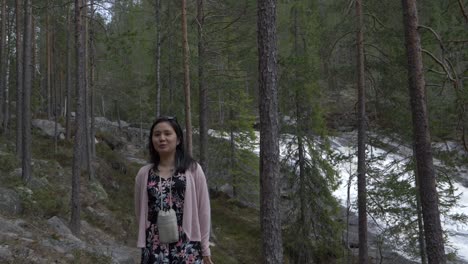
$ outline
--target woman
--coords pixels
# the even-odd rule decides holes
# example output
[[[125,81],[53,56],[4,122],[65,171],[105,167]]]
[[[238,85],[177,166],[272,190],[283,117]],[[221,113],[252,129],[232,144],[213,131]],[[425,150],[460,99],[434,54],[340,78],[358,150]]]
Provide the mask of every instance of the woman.
[[[140,169],[135,180],[135,210],[138,227],[138,236],[137,247],[142,248],[142,258],[141,263],[159,264],[159,263],[182,264],[194,263],[199,264],[213,264],[210,257],[209,239],[210,223],[210,205],[206,179],[204,174],[199,164],[195,162],[185,150],[182,130],[176,119],[172,117],[159,117],[152,125],[149,137],[149,149],[151,164],[145,166]],[[179,235],[178,241],[171,243],[160,243],[157,221],[159,210],[166,211],[171,208],[175,210]]]

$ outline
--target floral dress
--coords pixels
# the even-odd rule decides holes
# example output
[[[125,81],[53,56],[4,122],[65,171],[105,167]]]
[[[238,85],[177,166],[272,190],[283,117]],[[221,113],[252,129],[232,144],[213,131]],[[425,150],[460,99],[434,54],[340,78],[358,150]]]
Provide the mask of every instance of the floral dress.
[[[186,179],[184,174],[179,174],[167,179],[161,178],[152,168],[149,172],[147,185],[148,199],[148,219],[151,223],[146,232],[146,247],[142,249],[142,257],[141,264],[202,264],[201,243],[199,242],[189,241],[186,235],[182,230],[183,210]],[[161,207],[161,194],[162,196],[162,208],[167,211],[170,206],[170,188],[172,188],[172,207],[176,213],[179,232],[179,241],[168,244],[159,243],[159,236],[157,222],[158,213]],[[160,185],[162,190],[159,190],[159,181],[161,181]]]

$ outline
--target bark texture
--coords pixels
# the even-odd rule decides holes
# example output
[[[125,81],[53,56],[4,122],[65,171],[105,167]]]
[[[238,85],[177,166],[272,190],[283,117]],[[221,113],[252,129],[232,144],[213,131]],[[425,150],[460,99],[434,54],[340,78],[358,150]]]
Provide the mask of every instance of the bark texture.
[[[356,34],[357,44],[357,70],[358,74],[357,79],[358,101],[358,119],[358,166],[357,170],[358,178],[358,216],[359,226],[358,230],[359,234],[359,264],[368,264],[367,230],[367,205],[366,200],[367,196],[366,181],[366,105],[365,84],[364,45],[363,28],[362,5],[362,0],[356,0],[357,36]]]
[[[403,17],[405,30],[406,48],[408,63],[408,70],[409,90],[413,124],[413,136],[417,170],[417,177],[419,177],[420,190],[420,195],[424,226],[427,256],[429,264],[442,264],[446,263],[446,258],[444,248],[444,244],[440,218],[438,195],[436,185],[431,146],[431,140],[426,106],[425,89],[425,84],[422,59],[420,37],[418,31],[418,14],[415,0],[402,0],[403,10]]]
[[[281,235],[281,222],[279,206],[280,197],[279,188],[279,143],[278,138],[279,134],[278,113],[277,61],[276,6],[276,0],[258,0],[257,13],[258,39],[257,39],[259,62],[259,102],[260,124],[260,220],[262,235],[262,249],[263,263],[276,264],[283,263],[282,236]]]

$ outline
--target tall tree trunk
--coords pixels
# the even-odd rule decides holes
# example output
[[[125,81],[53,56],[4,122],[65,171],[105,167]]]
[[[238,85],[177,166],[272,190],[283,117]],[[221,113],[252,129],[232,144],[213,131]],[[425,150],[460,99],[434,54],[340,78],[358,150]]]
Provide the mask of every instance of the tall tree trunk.
[[[35,27],[36,23],[33,15],[32,18],[32,31],[33,33],[31,41],[32,49],[32,67],[33,65],[31,77],[33,83],[35,82],[36,74],[36,61],[37,57],[36,41],[36,34],[34,29],[37,27]]]
[[[415,179],[416,193],[417,218],[418,224],[418,237],[420,254],[421,260],[421,264],[427,264],[427,257],[424,238],[424,230],[423,223],[421,205],[420,193],[420,188],[419,177],[417,176],[417,172],[415,169],[415,175],[416,175]],[[413,154],[415,152],[414,148],[413,150]]]
[[[6,124],[4,123],[5,115],[5,110],[7,106],[6,99],[6,89],[7,91],[6,82],[6,64],[6,59],[8,55],[7,53],[6,40],[7,36],[6,27],[7,23],[6,4],[6,0],[2,0],[1,3],[0,39],[0,124],[3,133],[6,129]]]
[[[54,154],[57,154],[58,146],[58,138],[57,134],[58,130],[58,115],[57,90],[58,86],[55,84],[54,83],[53,98],[53,106],[54,125]],[[53,75],[56,76],[56,74]]]
[[[46,72],[46,108],[48,120],[51,120],[52,111],[51,108],[51,81],[52,69],[51,71],[52,63],[52,48],[51,33],[52,29],[50,23],[50,16],[47,10],[46,12],[46,63],[47,67]]]
[[[433,264],[442,264],[446,263],[443,236],[440,218],[438,195],[436,186],[431,145],[431,141],[426,104],[425,91],[425,84],[422,59],[420,37],[418,31],[418,17],[416,4],[416,0],[402,0],[404,25],[405,29],[406,49],[408,61],[408,71],[410,102],[412,111],[414,145],[416,161],[417,178],[419,176],[421,202],[424,226],[428,263]]]
[[[161,83],[160,72],[161,50],[161,36],[160,38],[161,32],[161,0],[156,0],[155,8],[156,18],[156,31],[157,29],[156,38],[157,43],[156,52],[156,87],[157,91],[156,112],[156,117],[159,117],[161,114]]]
[[[23,56],[22,33],[21,27],[22,23],[21,14],[22,0],[16,0],[16,11],[15,9],[16,17],[16,82],[17,80],[16,86],[17,90],[16,114],[16,157],[21,160],[22,156],[22,133],[23,124],[22,126],[23,114],[22,108],[23,96],[23,61],[22,54]]]
[[[65,103],[66,107],[66,140],[71,140],[71,122],[70,118],[71,114],[71,103],[72,87],[71,89],[72,83],[72,55],[71,38],[72,26],[70,13],[70,9],[71,8],[67,7],[67,23],[66,44],[67,49],[66,54],[66,99]]]
[[[120,108],[118,102],[118,100],[115,100],[114,102],[116,114],[117,115],[117,119],[119,131],[123,130],[122,129],[120,115]]]
[[[4,117],[3,122],[4,128],[3,126],[4,131],[3,131],[5,135],[9,135],[9,130],[10,108],[10,94],[9,90],[10,66],[9,68],[10,62],[10,47],[9,43],[11,38],[11,24],[7,22],[11,21],[10,20],[9,17],[9,13],[7,10],[6,15],[6,22],[5,20],[6,28],[5,26],[6,32],[5,41],[6,45],[5,49],[6,55],[3,62],[5,68],[4,69],[4,76],[5,74],[4,81],[5,92],[4,107]]]
[[[302,232],[304,232],[302,238],[308,237],[308,230],[309,229],[305,228],[306,222],[306,211],[305,188],[305,165],[304,142],[304,126],[300,126],[304,123],[302,119],[303,108],[301,104],[301,96],[296,88],[295,94],[296,112],[296,133],[298,149],[299,177],[299,198],[300,202],[299,207],[299,227],[302,228]],[[297,15],[298,11],[297,2],[296,2],[293,8],[293,31],[294,39],[293,44],[294,48],[293,52],[295,60],[299,58],[299,47],[298,43],[299,37],[299,29]],[[298,263],[307,263],[306,251],[304,247],[305,243],[300,243],[299,248],[297,248],[297,252],[296,259]]]
[[[183,42],[184,78],[184,83],[185,105],[185,112],[186,134],[186,142],[187,152],[192,156],[192,136],[191,113],[191,108],[190,85],[189,59],[190,58],[188,39],[187,27],[187,23],[186,0],[182,0],[182,24]]]
[[[72,172],[72,190],[71,205],[72,203],[70,225],[72,232],[76,235],[80,235],[80,215],[81,211],[80,198],[80,178],[83,160],[82,160],[86,136],[86,109],[85,105],[86,85],[85,80],[86,76],[85,67],[86,60],[85,55],[86,36],[85,32],[83,11],[85,2],[82,0],[75,0],[75,31],[76,65],[76,88],[77,92],[76,117],[76,128],[74,144],[74,152]]]
[[[93,160],[96,156],[95,133],[95,107],[94,103],[95,99],[95,95],[96,63],[96,55],[95,36],[95,32],[94,21],[96,9],[95,6],[95,0],[91,0],[91,7],[92,13],[91,17],[90,34],[90,76],[90,85],[89,83],[90,89],[90,119],[91,117],[90,126],[90,136],[91,150],[90,156]],[[94,169],[90,172],[94,175]]]
[[[357,120],[358,124],[358,166],[357,170],[358,178],[358,210],[359,226],[358,230],[359,234],[359,264],[368,264],[367,230],[367,210],[366,199],[367,195],[366,184],[366,113],[365,76],[364,53],[363,26],[362,5],[362,0],[356,0],[356,19],[357,33],[356,37],[357,41],[357,70],[358,74],[357,79],[358,101],[358,116]]]
[[[205,42],[203,33],[204,21],[204,0],[197,0],[197,10],[198,32],[198,73],[199,95],[199,121],[200,151],[199,160],[204,171],[208,176],[207,148],[208,150],[208,93],[207,88],[205,84],[205,76],[204,72],[205,60]]]
[[[102,116],[105,117],[106,117],[106,113],[105,106],[104,96],[102,94],[101,96],[101,100]]]
[[[278,104],[277,69],[277,47],[276,24],[276,0],[259,0],[257,8],[258,37],[259,75],[259,96],[260,132],[260,219],[262,235],[262,247],[263,263],[283,263],[283,257],[280,214],[279,205],[280,201],[279,176],[279,143]]]
[[[229,115],[230,123],[229,127],[230,133],[230,149],[229,154],[230,160],[229,164],[230,174],[232,181],[233,198],[238,198],[238,181],[237,176],[234,170],[235,164],[235,142],[234,129],[235,129],[233,125],[234,119],[234,112],[232,108],[229,111]],[[231,103],[233,99],[231,95],[230,94]]]
[[[175,58],[173,43],[173,34],[168,34],[168,48],[167,50],[169,55],[168,72],[168,79],[169,101],[169,112],[173,112],[175,111],[174,104],[174,95],[175,93],[173,72],[174,56]],[[169,27],[168,32],[172,32],[172,8],[172,1],[168,1],[167,4],[167,9],[168,29]]]
[[[22,177],[24,182],[29,182],[31,178],[31,128],[31,101],[32,79],[32,72],[33,68],[31,56],[32,56],[32,38],[33,34],[32,25],[32,0],[25,0],[24,5],[24,14],[23,59],[23,101],[22,105],[23,119],[23,129],[22,140],[23,144],[22,151],[23,156],[22,163]]]

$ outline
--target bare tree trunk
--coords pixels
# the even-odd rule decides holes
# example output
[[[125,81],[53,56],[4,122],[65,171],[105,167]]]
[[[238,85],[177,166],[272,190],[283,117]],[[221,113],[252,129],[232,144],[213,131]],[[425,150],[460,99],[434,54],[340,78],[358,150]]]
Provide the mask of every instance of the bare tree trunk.
[[[106,116],[105,105],[104,96],[101,96],[101,102],[102,112],[102,116],[104,117]]]
[[[233,109],[230,109],[229,112],[230,126],[229,124],[230,136],[230,149],[229,154],[230,160],[229,164],[230,174],[232,181],[233,198],[238,198],[238,181],[237,176],[234,170],[235,164],[235,143],[234,128],[233,124],[234,120],[234,113]],[[230,94],[230,99],[233,100],[232,96]]]
[[[219,118],[219,123],[222,127],[224,124],[224,107],[223,109],[224,102],[222,90],[220,90],[222,89],[218,90],[218,100]]]
[[[198,32],[198,72],[199,94],[199,125],[200,147],[200,163],[203,168],[204,172],[208,175],[208,164],[207,160],[208,140],[208,92],[205,83],[204,64],[205,66],[205,42],[203,34],[204,20],[204,0],[197,0],[197,10]]]
[[[17,90],[16,117],[16,157],[21,160],[22,156],[22,142],[23,126],[22,122],[23,118],[22,104],[23,100],[23,60],[22,56],[23,54],[22,35],[21,24],[22,26],[21,12],[22,0],[16,0],[16,55],[16,84]]]
[[[144,144],[143,133],[143,119],[142,102],[142,97],[140,93],[139,95],[139,111],[140,127],[140,138],[139,142],[142,144]]]
[[[5,49],[6,55],[3,62],[5,67],[4,70],[4,85],[5,89],[4,112],[3,126],[4,131],[3,131],[5,135],[9,135],[9,130],[10,108],[10,98],[9,85],[10,69],[9,64],[10,66],[10,47],[9,43],[11,38],[11,29],[10,31],[11,26],[9,17],[9,13],[7,10],[6,15],[6,22],[5,20],[6,26],[6,32],[5,41],[6,45]]]
[[[89,102],[89,123],[88,156],[88,169],[90,178],[94,179],[95,175],[94,168],[92,165],[92,161],[95,156],[96,151],[95,144],[95,129],[94,108],[95,72],[95,33],[93,24],[96,10],[95,9],[95,1],[91,0],[90,5],[91,11],[89,22],[89,60],[90,64],[89,73],[89,96],[88,94]]]
[[[70,225],[72,232],[79,237],[80,231],[80,215],[81,211],[80,196],[80,178],[83,161],[83,147],[85,146],[86,132],[86,111],[85,102],[86,88],[85,77],[86,79],[85,65],[86,61],[85,56],[86,37],[84,23],[83,8],[85,4],[83,0],[75,0],[75,35],[76,57],[76,74],[77,96],[76,127],[74,146],[74,152],[72,172],[72,192],[71,205],[72,203]]]
[[[50,23],[50,16],[47,10],[46,13],[46,63],[47,67],[46,72],[46,107],[48,120],[51,120],[51,114],[52,116],[51,109],[51,79],[52,71],[51,69],[52,65],[51,59],[52,61],[52,50],[51,31],[52,31]],[[46,3],[49,4],[49,2]]]
[[[415,176],[416,196],[417,215],[418,227],[418,235],[419,247],[421,259],[421,264],[427,264],[427,260],[426,247],[424,237],[424,230],[423,223],[421,205],[420,193],[420,188],[419,177],[417,176],[417,172],[415,169],[416,178]],[[414,148],[412,152],[415,152]]]
[[[349,221],[351,210],[351,203],[350,192],[352,181],[353,174],[352,171],[352,166],[350,162],[348,185],[347,188],[347,202],[346,221],[346,253],[347,251],[346,259],[346,263],[350,264],[351,263],[352,263],[350,246],[349,239]]]
[[[1,5],[0,38],[0,123],[3,134],[6,130],[6,124],[4,123],[5,115],[5,110],[7,106],[6,99],[6,89],[7,91],[6,82],[6,73],[5,69],[6,59],[8,55],[6,48],[6,40],[7,36],[6,27],[7,23],[6,0],[2,0]]]
[[[161,114],[161,83],[160,72],[161,50],[161,37],[160,39],[161,31],[161,0],[156,0],[155,8],[156,14],[156,31],[157,29],[156,38],[157,43],[156,52],[156,80],[157,92],[156,111],[156,115],[158,118]]]
[[[280,203],[279,168],[279,137],[278,110],[277,67],[277,47],[276,24],[276,0],[259,0],[257,7],[258,38],[259,74],[259,96],[260,132],[260,219],[262,235],[262,249],[263,263],[270,263],[274,264],[283,263],[283,258],[280,211],[279,208]]]
[[[120,132],[122,129],[120,115],[120,108],[117,100],[113,101],[115,102],[115,109],[116,111],[117,119],[119,130]]]
[[[174,105],[174,95],[175,93],[173,73],[173,66],[174,62],[173,58],[175,57],[173,43],[173,34],[168,34],[168,48],[167,50],[169,54],[168,73],[169,106],[169,112],[173,112],[175,110]],[[171,20],[172,8],[172,2],[174,1],[168,1],[167,4],[167,15],[169,31],[170,33],[172,30],[172,24]]]
[[[424,226],[428,263],[433,264],[445,264],[446,262],[442,229],[440,219],[438,195],[436,186],[431,145],[431,141],[425,95],[425,83],[422,59],[420,37],[418,31],[418,17],[416,4],[416,0],[402,0],[403,10],[403,16],[405,31],[406,47],[408,62],[408,71],[410,102],[412,111],[414,145],[417,169],[417,177],[419,177],[421,202]]]
[[[35,82],[36,74],[36,59],[37,59],[36,55],[37,51],[36,46],[36,35],[35,28],[36,23],[33,15],[32,17],[32,38],[31,43],[32,41],[32,64],[33,68],[32,69],[32,73],[31,78],[33,83]]]
[[[23,101],[22,105],[23,109],[23,129],[22,140],[23,144],[22,151],[23,156],[22,163],[22,177],[24,182],[30,182],[32,170],[31,165],[31,101],[32,79],[32,74],[33,66],[31,62],[32,45],[32,38],[33,34],[32,25],[32,4],[31,0],[25,0],[24,5],[24,15],[23,60]]]
[[[84,32],[84,39],[85,39],[83,48],[85,56],[84,63],[84,72],[85,76],[84,83],[85,81],[84,108],[85,118],[84,124],[86,125],[85,130],[85,147],[83,153],[83,160],[86,166],[89,180],[94,179],[94,172],[92,164],[92,152],[91,123],[91,107],[92,109],[91,101],[92,93],[90,85],[91,72],[87,70],[91,68],[88,67],[91,59],[89,55],[91,50],[88,48],[89,32],[89,22],[88,5],[87,0],[85,0],[82,12],[83,16]]]
[[[71,89],[72,83],[72,61],[71,63],[72,57],[71,36],[70,36],[72,31],[71,22],[70,10],[67,6],[67,23],[66,44],[67,49],[66,54],[66,102],[65,100],[66,108],[66,140],[71,140],[71,122],[70,118],[71,114],[71,103],[72,87]]]
[[[356,0],[357,36],[357,68],[358,74],[357,79],[358,101],[358,166],[357,170],[358,178],[358,205],[359,231],[359,264],[368,264],[367,226],[367,208],[366,199],[367,195],[366,184],[366,115],[365,75],[364,54],[363,26],[362,7],[362,0]]]
[[[57,135],[58,129],[58,114],[57,95],[57,85],[54,85],[53,95],[54,99],[53,109],[54,121],[54,153],[57,154],[58,146],[58,139]]]
[[[186,0],[182,0],[182,24],[183,42],[184,74],[184,83],[185,105],[185,112],[186,134],[186,140],[187,152],[192,156],[192,136],[191,113],[191,108],[190,85],[189,59],[190,56],[188,40],[187,25]]]

